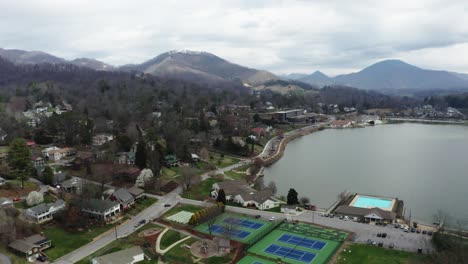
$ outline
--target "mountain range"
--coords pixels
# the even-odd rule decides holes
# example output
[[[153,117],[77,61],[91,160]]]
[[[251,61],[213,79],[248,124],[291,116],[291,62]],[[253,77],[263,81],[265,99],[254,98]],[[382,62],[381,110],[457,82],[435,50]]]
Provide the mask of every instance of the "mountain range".
[[[392,90],[437,90],[468,89],[468,74],[423,69],[406,63],[400,60],[387,60],[376,63],[358,72],[330,77],[319,71],[313,73],[309,75],[303,74],[292,74],[280,77],[270,72],[247,67],[232,63],[213,54],[207,52],[189,51],[185,50],[165,52],[140,64],[132,64],[120,66],[113,66],[91,58],[80,58],[72,60],[67,60],[39,51],[28,51],[13,49],[0,49],[0,56],[15,64],[70,64],[99,71],[112,71],[139,72],[156,76],[205,83],[223,83],[238,82],[247,87],[258,89],[269,89],[277,91],[290,91],[299,89],[308,90],[330,85],[340,85],[369,90],[383,91]]]
[[[301,76],[293,79],[313,85],[323,86],[328,85],[344,85],[363,89],[384,91],[387,90],[443,90],[460,89],[468,89],[468,75],[464,74],[442,71],[430,70],[424,69],[411,65],[400,60],[384,60],[365,68],[359,72],[340,75],[334,77],[330,77],[318,71],[306,76],[297,75],[287,75],[290,76]]]

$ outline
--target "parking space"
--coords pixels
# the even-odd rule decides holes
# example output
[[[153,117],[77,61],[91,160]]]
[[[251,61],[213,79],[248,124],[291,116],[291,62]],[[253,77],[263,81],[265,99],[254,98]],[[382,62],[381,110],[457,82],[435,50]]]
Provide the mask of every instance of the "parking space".
[[[394,228],[394,225],[380,226],[354,222],[350,220],[346,221],[336,218],[323,217],[319,215],[321,213],[308,211],[294,218],[300,221],[311,222],[321,225],[328,226],[335,228],[353,232],[355,235],[352,241],[359,243],[366,243],[369,239],[376,242],[383,242],[383,246],[387,249],[392,242],[394,245],[394,249],[404,250],[405,251],[416,252],[420,247],[424,253],[428,253],[434,251],[431,242],[432,236],[426,235],[428,234],[405,232],[399,228]],[[377,237],[377,233],[388,233],[386,238]]]

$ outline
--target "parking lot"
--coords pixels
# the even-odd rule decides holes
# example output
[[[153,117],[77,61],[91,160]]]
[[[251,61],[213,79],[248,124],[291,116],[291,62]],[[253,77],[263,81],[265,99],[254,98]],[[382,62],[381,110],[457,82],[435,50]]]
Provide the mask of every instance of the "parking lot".
[[[394,228],[394,225],[378,226],[371,224],[358,223],[350,220],[346,221],[336,217],[332,218],[320,216],[320,213],[307,211],[293,218],[300,221],[311,222],[321,225],[328,226],[356,233],[352,241],[359,243],[367,243],[369,239],[376,242],[376,243],[383,242],[383,247],[388,248],[392,242],[394,245],[394,249],[403,250],[413,252],[417,252],[418,248],[421,248],[424,253],[432,252],[433,248],[431,242],[432,236],[426,235],[428,234],[405,232],[399,228]],[[377,233],[388,233],[386,238],[377,237]]]

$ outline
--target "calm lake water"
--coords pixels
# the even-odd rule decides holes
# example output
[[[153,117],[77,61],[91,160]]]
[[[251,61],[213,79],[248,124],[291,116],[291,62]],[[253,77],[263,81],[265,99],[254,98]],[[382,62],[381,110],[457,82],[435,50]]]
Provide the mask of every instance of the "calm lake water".
[[[265,171],[265,183],[273,180],[277,183],[278,195],[286,195],[289,188],[295,188],[299,195],[309,197],[312,203],[322,208],[328,208],[336,201],[338,193],[345,190],[361,193],[395,197],[404,200],[407,214],[411,211],[412,217],[431,224],[438,209],[442,209],[453,219],[468,219],[468,126],[454,125],[436,125],[404,123],[402,124],[389,124],[359,129],[325,130],[297,139],[289,144],[282,159]]]

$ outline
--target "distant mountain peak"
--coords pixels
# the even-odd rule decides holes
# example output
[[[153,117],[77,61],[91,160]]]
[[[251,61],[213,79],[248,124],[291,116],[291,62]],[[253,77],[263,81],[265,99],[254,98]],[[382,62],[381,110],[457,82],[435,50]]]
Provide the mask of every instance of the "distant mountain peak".
[[[322,72],[318,70],[317,70],[310,75],[310,76],[321,77],[329,78],[329,76],[328,76]]]
[[[175,54],[179,54],[196,55],[209,55],[214,56],[213,54],[203,51],[197,51],[191,50],[184,49],[180,50],[172,50],[167,52],[167,54],[171,55]]]

